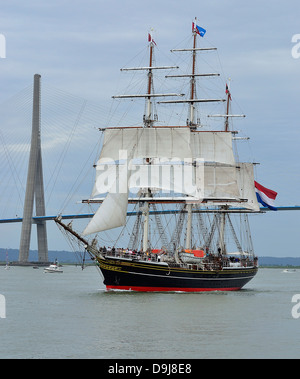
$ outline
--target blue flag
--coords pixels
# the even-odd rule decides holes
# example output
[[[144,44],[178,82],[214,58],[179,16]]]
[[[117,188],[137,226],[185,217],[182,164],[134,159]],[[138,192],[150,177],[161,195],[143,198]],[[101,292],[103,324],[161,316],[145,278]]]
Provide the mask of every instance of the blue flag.
[[[203,28],[197,25],[193,22],[193,31],[194,31],[202,37],[204,37],[204,36],[206,32],[207,31]]]

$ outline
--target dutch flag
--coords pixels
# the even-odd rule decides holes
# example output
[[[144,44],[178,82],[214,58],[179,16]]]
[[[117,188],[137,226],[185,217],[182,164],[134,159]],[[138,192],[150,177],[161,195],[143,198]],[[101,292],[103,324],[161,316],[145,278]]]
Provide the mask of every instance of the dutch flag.
[[[267,207],[271,210],[272,210],[276,211],[277,209],[275,206],[275,201],[277,194],[277,192],[276,192],[265,187],[264,187],[255,181],[255,190],[258,202],[262,204],[263,206]]]

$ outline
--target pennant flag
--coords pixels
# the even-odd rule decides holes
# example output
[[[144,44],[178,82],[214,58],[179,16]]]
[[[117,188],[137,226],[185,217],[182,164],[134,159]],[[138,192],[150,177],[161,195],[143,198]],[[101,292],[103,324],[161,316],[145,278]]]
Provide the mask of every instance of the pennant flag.
[[[267,207],[271,210],[272,210],[276,211],[277,209],[274,204],[277,194],[278,193],[274,191],[264,187],[255,181],[254,183],[255,185],[255,190],[258,202],[262,204],[263,206]]]
[[[203,28],[197,25],[193,22],[192,25],[192,31],[194,31],[202,37],[204,37],[204,36],[206,32],[207,31]]]
[[[230,95],[229,96],[229,99],[232,100],[230,91],[229,90],[227,83],[226,86],[226,92],[225,90],[226,94]]]
[[[148,34],[148,42],[153,42],[156,46],[156,43],[153,39],[151,34],[149,32]]]

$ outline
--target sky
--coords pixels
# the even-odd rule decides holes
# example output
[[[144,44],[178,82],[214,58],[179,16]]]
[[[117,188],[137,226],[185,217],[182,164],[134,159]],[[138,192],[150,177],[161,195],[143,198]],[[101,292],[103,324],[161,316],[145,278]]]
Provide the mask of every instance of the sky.
[[[3,45],[0,49],[0,104],[14,104],[10,99],[32,85],[33,75],[38,72],[42,77],[42,86],[48,89],[48,96],[58,99],[59,91],[71,99],[68,103],[74,105],[74,113],[71,125],[76,125],[76,116],[85,100],[93,105],[93,131],[90,138],[97,139],[95,128],[111,99],[121,87],[120,70],[147,47],[147,34],[152,28],[161,61],[167,60],[170,49],[175,48],[191,34],[191,23],[196,16],[198,24],[208,30],[202,41],[218,48],[218,58],[221,63],[222,74],[231,78],[231,91],[237,112],[246,114],[246,119],[238,123],[237,129],[242,130],[241,134],[250,137],[250,147],[245,148],[245,154],[260,164],[256,170],[256,178],[261,184],[278,192],[276,204],[280,206],[291,206],[300,204],[298,197],[300,186],[299,120],[300,64],[296,35],[300,33],[300,3],[296,0],[288,0],[283,2],[266,0],[262,1],[214,0],[203,2],[192,0],[185,2],[175,0],[125,0],[102,1],[98,0],[54,0],[50,1],[38,0],[1,0],[0,5],[0,33],[5,39],[5,57],[3,57]],[[300,256],[299,223],[300,211],[272,212],[250,217],[255,251],[260,256]],[[19,248],[20,224],[0,225],[1,247]],[[54,225],[48,226],[49,250],[63,250],[68,247]],[[1,134],[7,140],[17,139],[21,132],[12,128],[6,123],[0,123]],[[48,121],[48,152],[54,146],[57,136],[49,132],[51,122],[58,121],[60,116],[57,112],[54,121]],[[3,165],[0,169],[1,186],[6,186]],[[64,190],[57,187],[57,197],[62,204]],[[36,236],[33,232],[31,248],[36,250]],[[47,214],[59,211],[51,204]],[[71,159],[76,170],[76,151]],[[25,123],[30,126],[30,110]],[[80,138],[73,149],[80,149]],[[51,183],[51,191],[56,192],[55,183]],[[78,174],[69,172],[70,180]],[[11,217],[15,217],[16,209],[12,209]],[[8,208],[4,217],[10,217]],[[84,139],[82,131],[78,130],[79,135]],[[22,177],[26,177],[26,166]],[[52,132],[61,133],[59,129]]]

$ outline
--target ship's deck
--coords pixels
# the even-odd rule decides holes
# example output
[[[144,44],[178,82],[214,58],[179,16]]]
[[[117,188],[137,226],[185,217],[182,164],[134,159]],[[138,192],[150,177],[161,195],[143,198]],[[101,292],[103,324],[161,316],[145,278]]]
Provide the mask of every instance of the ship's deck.
[[[194,263],[185,263],[180,261],[180,258],[176,260],[174,254],[164,253],[160,254],[149,252],[129,251],[131,250],[117,249],[107,250],[100,249],[100,254],[106,259],[119,259],[123,261],[150,263],[155,265],[168,266],[171,268],[182,268],[194,270],[207,270],[212,271],[225,269],[236,269],[257,267],[257,259],[243,258],[230,257],[230,255],[217,256],[212,254],[210,254],[202,259]]]

